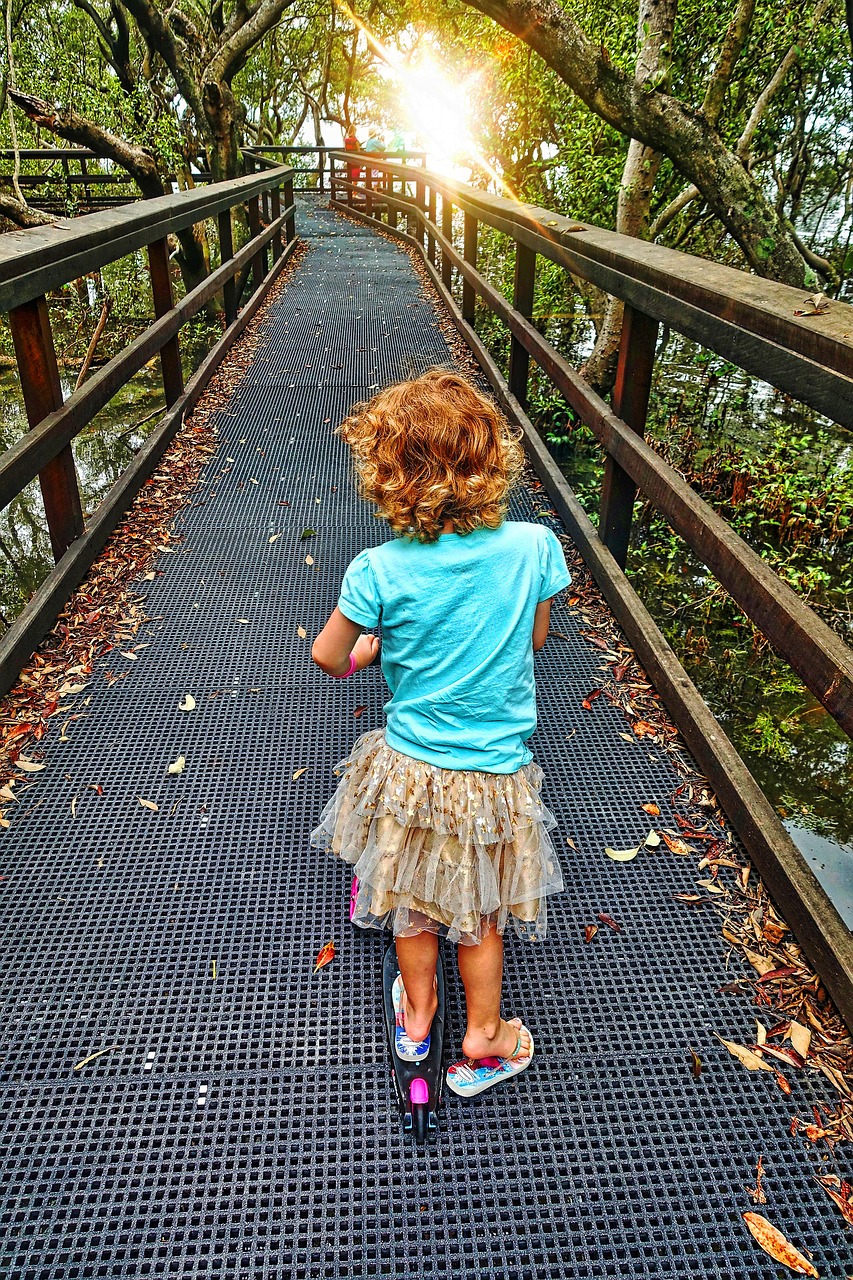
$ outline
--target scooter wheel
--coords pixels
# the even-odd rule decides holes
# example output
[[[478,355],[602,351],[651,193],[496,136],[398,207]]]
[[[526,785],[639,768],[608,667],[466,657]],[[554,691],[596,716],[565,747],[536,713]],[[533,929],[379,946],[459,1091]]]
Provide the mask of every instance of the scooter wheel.
[[[428,1112],[428,1104],[422,1103],[412,1105],[412,1132],[414,1140],[419,1144],[424,1144],[427,1140],[429,1135]]]

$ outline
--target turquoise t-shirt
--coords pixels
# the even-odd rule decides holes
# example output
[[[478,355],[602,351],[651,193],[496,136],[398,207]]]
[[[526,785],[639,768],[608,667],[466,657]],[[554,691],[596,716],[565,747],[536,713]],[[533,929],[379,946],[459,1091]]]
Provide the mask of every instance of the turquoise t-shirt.
[[[386,742],[402,753],[445,768],[512,773],[533,759],[526,742],[536,728],[536,711],[532,635],[536,605],[564,589],[571,581],[561,546],[553,532],[543,526],[505,521],[497,530],[480,529],[466,535],[444,534],[433,544],[398,538],[361,552],[348,567],[341,588],[338,607],[348,619],[367,630],[382,627],[382,668],[392,696],[386,707]]]

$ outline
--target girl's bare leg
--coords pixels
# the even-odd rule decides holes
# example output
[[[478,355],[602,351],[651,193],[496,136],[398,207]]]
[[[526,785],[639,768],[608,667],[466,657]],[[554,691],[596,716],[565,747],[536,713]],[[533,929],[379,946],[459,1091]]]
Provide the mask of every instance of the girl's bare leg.
[[[438,951],[438,936],[433,933],[425,931],[410,937],[396,937],[396,948],[405,994],[403,1005],[404,1026],[407,1034],[418,1043],[428,1035],[437,1006],[437,996],[435,982]]]
[[[500,1018],[503,960],[503,936],[491,928],[478,945],[458,945],[458,964],[465,991],[467,1011],[467,1029],[462,1045],[463,1053],[467,1058],[509,1057],[514,1054],[519,1037],[521,1038],[520,1056],[530,1047],[530,1036],[522,1030],[518,1018],[509,1023]]]

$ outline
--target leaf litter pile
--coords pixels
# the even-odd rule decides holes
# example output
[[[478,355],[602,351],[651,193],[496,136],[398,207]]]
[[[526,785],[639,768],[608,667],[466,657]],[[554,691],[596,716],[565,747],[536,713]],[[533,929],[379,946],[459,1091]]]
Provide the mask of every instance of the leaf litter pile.
[[[308,250],[300,243],[243,334],[237,340],[151,476],[138,493],[131,508],[10,693],[0,703],[0,829],[25,820],[40,802],[28,803],[27,792],[35,786],[44,767],[41,745],[57,717],[61,725],[58,742],[67,742],[88,713],[94,664],[113,653],[103,677],[111,684],[125,678],[147,646],[137,641],[140,629],[147,621],[145,602],[136,589],[140,581],[155,579],[154,564],[161,555],[175,550],[180,541],[169,529],[198,483],[201,470],[215,452],[217,440],[215,421],[249,366],[260,341],[267,312]],[[72,819],[85,799],[91,802],[104,792],[95,779],[70,801]],[[154,802],[130,796],[127,802],[157,811]],[[180,710],[189,710],[196,702],[187,694]]]
[[[720,916],[722,937],[746,964],[748,974],[725,985],[722,993],[751,999],[757,1010],[755,1042],[743,1045],[717,1037],[742,1067],[766,1072],[786,1097],[793,1093],[789,1076],[819,1076],[832,1091],[832,1099],[812,1106],[808,1116],[794,1115],[790,1130],[833,1155],[837,1144],[853,1141],[853,1041],[826,990],[773,905],[762,882],[737,845],[707,780],[694,767],[682,739],[632,650],[626,642],[573,542],[560,534],[572,580],[568,602],[581,622],[581,635],[601,656],[604,678],[582,701],[582,709],[591,711],[596,698],[622,710],[628,724],[619,737],[664,755],[680,778],[669,797],[670,815],[651,800],[640,807],[653,822],[646,837],[629,850],[603,850],[617,864],[666,850],[680,857],[697,857],[697,891],[672,894],[687,909],[711,909]],[[381,229],[376,231],[406,253],[439,318],[437,325],[461,369],[475,375],[481,371],[461,338],[418,253]],[[754,1213],[743,1218],[764,1251],[800,1274],[817,1274],[810,1263],[767,1220]],[[853,1225],[853,1183],[831,1175],[817,1179],[847,1221]],[[526,485],[533,493],[538,517],[556,517],[541,481],[528,469]],[[622,926],[602,913],[584,929],[584,941],[592,943],[603,924],[615,931]],[[701,1076],[703,1062],[693,1047],[685,1046],[684,1061],[695,1080]],[[758,1188],[761,1184],[761,1160],[759,1156]]]

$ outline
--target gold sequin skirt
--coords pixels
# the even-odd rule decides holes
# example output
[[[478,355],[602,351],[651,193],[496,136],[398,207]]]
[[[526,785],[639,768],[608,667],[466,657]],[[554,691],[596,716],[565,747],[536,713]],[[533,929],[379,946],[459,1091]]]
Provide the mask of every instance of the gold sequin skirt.
[[[533,762],[510,774],[444,769],[401,754],[387,745],[382,729],[362,735],[335,771],[341,780],[310,838],[313,845],[330,851],[355,868],[359,888],[352,922],[367,928],[391,927],[396,936],[410,936],[428,929],[454,942],[478,943],[491,926],[503,933],[509,923],[518,936],[532,941],[546,936],[546,896],[563,888],[561,872],[549,833],[557,824],[541,799],[542,770]]]

